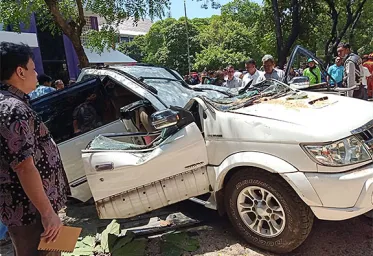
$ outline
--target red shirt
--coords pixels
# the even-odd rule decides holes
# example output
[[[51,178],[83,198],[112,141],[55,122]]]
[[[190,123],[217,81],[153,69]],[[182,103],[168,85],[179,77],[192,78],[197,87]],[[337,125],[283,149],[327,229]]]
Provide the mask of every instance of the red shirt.
[[[368,69],[372,75],[369,77],[368,78],[368,93],[369,97],[373,97],[373,60],[369,60],[363,63],[364,68],[365,67],[368,68]]]

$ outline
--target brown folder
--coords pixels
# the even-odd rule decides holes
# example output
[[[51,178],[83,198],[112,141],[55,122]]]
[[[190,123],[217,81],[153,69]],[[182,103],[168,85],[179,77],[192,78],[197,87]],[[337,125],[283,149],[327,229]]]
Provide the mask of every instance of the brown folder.
[[[52,242],[46,243],[44,238],[42,238],[39,244],[38,249],[39,250],[49,251],[62,252],[73,252],[82,229],[83,228],[64,226],[60,229],[60,232],[55,242]]]

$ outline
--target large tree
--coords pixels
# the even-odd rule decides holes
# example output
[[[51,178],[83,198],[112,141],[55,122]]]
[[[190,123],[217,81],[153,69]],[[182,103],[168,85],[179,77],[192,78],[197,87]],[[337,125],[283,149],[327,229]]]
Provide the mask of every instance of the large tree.
[[[322,0],[326,3],[327,12],[326,12],[330,19],[330,24],[329,22],[330,29],[327,40],[325,44],[325,52],[326,62],[329,62],[331,58],[336,51],[338,45],[344,38],[347,41],[354,42],[354,35],[362,14],[364,6],[367,4],[368,0]]]
[[[101,48],[106,45],[108,47],[112,46],[112,41],[115,37],[115,27],[122,21],[132,17],[136,21],[147,16],[152,17],[163,17],[165,8],[169,8],[170,0],[73,0],[1,0],[0,5],[0,22],[6,26],[11,24],[15,31],[20,31],[21,24],[29,25],[31,13],[37,13],[39,20],[44,26],[53,31],[62,31],[71,41],[77,54],[81,67],[86,67],[88,64],[88,60],[83,48],[82,39],[83,28],[86,24],[85,15],[85,11],[90,11],[106,19],[106,24],[100,32],[90,34],[94,38],[89,41],[93,47]]]

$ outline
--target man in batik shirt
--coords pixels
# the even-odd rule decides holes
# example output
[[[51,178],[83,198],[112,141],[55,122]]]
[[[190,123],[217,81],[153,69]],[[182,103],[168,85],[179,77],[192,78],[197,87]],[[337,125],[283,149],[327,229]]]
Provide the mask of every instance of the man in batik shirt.
[[[49,241],[55,240],[62,225],[57,213],[64,205],[70,192],[58,149],[47,128],[42,121],[30,107],[28,94],[35,89],[37,82],[37,75],[35,71],[35,65],[32,59],[32,51],[28,46],[2,42],[0,46],[0,164],[0,219],[8,227],[10,236],[17,256],[60,255],[60,253],[46,252],[38,252],[37,248],[41,237],[45,237]]]

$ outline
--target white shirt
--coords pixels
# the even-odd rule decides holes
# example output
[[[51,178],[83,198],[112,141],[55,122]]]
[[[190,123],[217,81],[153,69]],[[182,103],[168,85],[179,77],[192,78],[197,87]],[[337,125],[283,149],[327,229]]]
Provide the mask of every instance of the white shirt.
[[[371,76],[371,73],[370,73],[368,68],[363,66],[363,70],[362,83],[365,86],[363,87],[367,89],[367,85],[369,83],[367,82],[367,78]]]
[[[253,85],[258,83],[258,78],[262,75],[265,73],[257,70],[257,68],[255,72],[252,76],[249,72],[245,74],[242,80],[243,82],[242,86],[246,86],[250,80],[254,80],[253,81],[251,85],[252,87]]]
[[[274,79],[279,81],[283,81],[283,80],[285,76],[285,72],[282,70],[274,68],[271,74],[266,74],[268,73],[263,72],[262,76],[261,74],[257,81],[258,83],[268,79]]]
[[[226,80],[224,84],[223,83],[223,87],[234,88],[238,88],[242,86],[242,82],[241,79],[237,78],[238,77],[233,76],[232,80]]]

